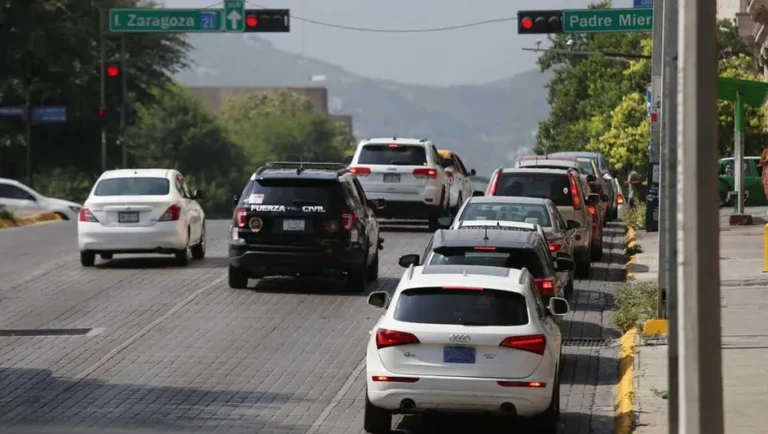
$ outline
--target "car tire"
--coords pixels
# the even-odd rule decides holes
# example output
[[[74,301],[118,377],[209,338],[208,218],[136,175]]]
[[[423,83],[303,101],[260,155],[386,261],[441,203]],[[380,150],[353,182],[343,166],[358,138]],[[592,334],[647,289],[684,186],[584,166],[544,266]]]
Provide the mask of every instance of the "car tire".
[[[186,245],[183,249],[175,251],[175,258],[177,266],[187,266],[191,262],[192,254],[191,250],[192,250],[191,246],[189,245],[190,241],[189,230],[188,233]]]
[[[379,258],[378,249],[376,249],[375,257],[373,261],[367,268],[367,281],[372,282],[378,280],[379,272]]]
[[[106,260],[111,260],[113,257],[113,253],[101,253],[100,255],[101,259]]]
[[[577,278],[583,279],[587,279],[590,277],[591,265],[591,261],[589,259],[577,262],[576,267],[575,274]]]
[[[392,413],[386,410],[374,406],[369,400],[366,388],[365,396],[364,419],[364,429],[367,433],[374,434],[389,434],[393,431],[391,429],[392,419]]]
[[[206,249],[206,245],[205,241],[206,237],[206,230],[204,224],[201,230],[201,238],[199,243],[192,247],[191,254],[193,259],[197,260],[201,260],[205,258]]]
[[[594,262],[599,262],[602,258],[603,249],[602,242],[598,243],[593,243],[590,251],[591,261]]]
[[[347,272],[346,288],[349,292],[358,293],[366,292],[368,280],[368,268],[367,264],[368,252],[366,252],[362,264],[356,269]]]
[[[228,270],[228,284],[230,288],[235,289],[247,289],[249,276],[246,271],[234,266],[229,265]]]
[[[93,267],[95,264],[95,254],[94,252],[86,251],[81,251],[80,253],[80,257],[81,265],[84,267]]]
[[[537,433],[546,434],[559,434],[561,426],[560,421],[560,382],[559,375],[556,374],[554,383],[553,392],[550,404],[546,410],[533,418],[534,431]],[[557,371],[559,372],[559,367]]]
[[[574,291],[574,287],[573,276],[571,276],[565,288],[565,296],[568,297],[572,295]]]

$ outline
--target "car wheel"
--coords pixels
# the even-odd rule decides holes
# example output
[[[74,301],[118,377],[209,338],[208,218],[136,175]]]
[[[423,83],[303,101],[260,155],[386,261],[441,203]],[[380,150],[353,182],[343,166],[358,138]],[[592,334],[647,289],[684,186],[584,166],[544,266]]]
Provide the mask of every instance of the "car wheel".
[[[534,417],[533,420],[535,432],[545,434],[558,434],[560,431],[560,405],[559,401],[560,397],[560,382],[559,375],[556,374],[554,382],[553,392],[550,404],[546,410],[541,414]]]
[[[602,242],[598,243],[593,243],[590,253],[592,262],[598,262],[601,260],[603,251]]]
[[[570,296],[572,295],[574,291],[574,287],[573,276],[571,276],[565,288],[565,293],[566,297]]]
[[[375,257],[372,263],[368,266],[367,271],[367,277],[368,281],[372,282],[378,280],[379,272],[379,258],[378,249],[376,249]]]
[[[589,278],[591,269],[591,261],[589,259],[577,262],[576,266],[575,275],[579,278]]]
[[[185,266],[189,265],[192,256],[190,242],[189,231],[188,233],[186,245],[183,249],[175,251],[175,257],[177,265],[181,266]]]
[[[229,265],[228,270],[228,283],[230,288],[235,289],[245,289],[247,288],[249,276],[248,276],[247,272],[239,268]]]
[[[206,230],[204,224],[201,230],[201,238],[199,243],[192,247],[191,254],[192,254],[192,258],[196,260],[200,260],[204,259],[206,250]]]
[[[91,267],[95,265],[95,253],[87,251],[81,251],[80,253],[80,257],[81,265],[84,267]]]
[[[360,267],[354,270],[350,270],[347,274],[346,287],[349,292],[360,293],[365,291],[367,287],[368,268],[367,263],[368,252],[366,252],[364,259]]]
[[[100,256],[103,260],[111,260],[113,257],[113,253],[101,253]]]
[[[374,434],[391,434],[392,413],[386,410],[376,407],[369,400],[366,389],[366,395],[364,411],[364,429],[367,433]]]

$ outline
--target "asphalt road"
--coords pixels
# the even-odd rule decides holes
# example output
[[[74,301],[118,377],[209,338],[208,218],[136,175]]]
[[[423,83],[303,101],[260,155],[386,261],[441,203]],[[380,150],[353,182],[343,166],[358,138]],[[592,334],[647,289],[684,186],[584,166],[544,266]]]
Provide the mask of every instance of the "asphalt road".
[[[56,428],[76,427],[71,431],[127,432],[362,433],[365,342],[380,312],[366,305],[366,296],[343,292],[338,282],[283,279],[252,280],[250,290],[231,290],[226,283],[226,243],[229,221],[208,221],[208,257],[185,268],[173,267],[170,256],[118,257],[89,269],[80,267],[74,222],[61,222],[0,231],[0,431],[48,432]],[[564,328],[567,337],[584,345],[567,347],[561,388],[564,434],[613,433],[613,399],[618,368],[616,333],[611,327],[613,295],[623,275],[623,232],[617,224],[606,229],[604,261],[594,265],[592,279],[579,281]],[[386,232],[379,279],[368,290],[393,290],[403,271],[396,263],[399,255],[423,252],[429,236],[425,229],[396,227]],[[396,433],[487,433],[511,427],[478,417],[419,417],[397,418]],[[16,328],[61,334],[63,328],[80,335],[36,336],[6,336]],[[523,424],[515,432],[527,432]]]

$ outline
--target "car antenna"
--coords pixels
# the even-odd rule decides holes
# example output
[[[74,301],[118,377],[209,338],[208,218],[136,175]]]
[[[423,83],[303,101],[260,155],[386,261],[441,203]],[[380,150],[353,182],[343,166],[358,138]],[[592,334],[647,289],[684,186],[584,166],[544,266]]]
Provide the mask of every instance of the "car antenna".
[[[484,236],[483,240],[486,241],[490,240],[489,239],[488,234],[488,225],[484,225]]]
[[[300,175],[304,170],[303,161],[303,157],[300,157],[299,167],[297,169],[297,175]]]

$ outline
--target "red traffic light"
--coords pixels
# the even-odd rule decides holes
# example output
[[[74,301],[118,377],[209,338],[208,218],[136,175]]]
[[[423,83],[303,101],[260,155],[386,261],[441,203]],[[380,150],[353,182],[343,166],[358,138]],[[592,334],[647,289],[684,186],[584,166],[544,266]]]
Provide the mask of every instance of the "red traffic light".
[[[246,23],[247,27],[252,28],[256,27],[257,26],[259,21],[257,17],[253,15],[250,15],[246,17]]]
[[[106,70],[107,76],[112,77],[116,77],[120,74],[120,70],[119,66],[115,65],[107,65]]]
[[[103,118],[105,114],[105,109],[100,107],[98,110],[97,115],[98,113],[98,117]]]
[[[529,17],[526,17],[521,20],[521,24],[524,29],[528,30],[532,29],[534,25],[534,21]]]

